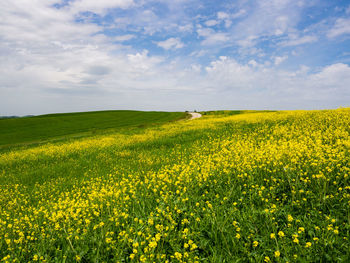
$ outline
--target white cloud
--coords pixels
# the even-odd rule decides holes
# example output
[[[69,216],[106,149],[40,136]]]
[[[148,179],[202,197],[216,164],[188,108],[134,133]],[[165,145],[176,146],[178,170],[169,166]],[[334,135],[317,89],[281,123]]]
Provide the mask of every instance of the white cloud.
[[[74,23],[74,19],[69,13],[62,10],[58,10],[51,7],[52,2],[38,1],[32,2],[18,0],[5,2],[0,10],[0,15],[3,19],[3,21],[0,25],[0,34],[2,38],[2,44],[7,43],[10,45],[22,45],[26,48],[31,47],[37,47],[38,49],[42,46],[47,46],[52,41],[56,41],[69,43],[76,42],[81,44],[81,39],[86,39],[99,31],[99,27],[92,24],[78,24]],[[98,37],[91,40],[91,42],[98,41]]]
[[[235,19],[240,17],[246,14],[247,13],[245,9],[240,9],[239,11],[235,13],[231,13],[223,12],[222,11],[217,13],[217,18],[220,20]]]
[[[192,52],[191,52],[190,56],[197,57],[197,58],[202,57],[209,54],[210,52],[210,50],[204,49],[205,50],[201,49],[203,50],[196,50]]]
[[[276,65],[276,66],[280,64],[289,58],[287,57],[289,56],[277,56],[275,57],[274,58],[274,65]]]
[[[125,35],[115,36],[114,39],[116,41],[121,42],[130,40],[136,37],[136,36],[131,34],[127,34]]]
[[[190,23],[183,25],[178,25],[178,30],[181,32],[192,32],[193,30],[193,25]]]
[[[218,24],[219,22],[216,20],[207,20],[205,23],[206,26],[214,26]]]
[[[222,21],[224,21],[226,29],[227,28],[229,28],[232,24],[233,23],[232,20],[239,18],[246,14],[246,10],[244,9],[240,9],[238,12],[234,13],[230,13],[222,12],[222,11],[217,13],[217,18]]]
[[[93,0],[76,0],[71,2],[70,1],[69,7],[71,12],[76,13],[89,11],[98,14],[103,14],[107,9],[116,8],[122,8],[124,9],[129,7],[133,5],[134,4],[133,0],[97,0],[99,1]]]
[[[191,66],[191,70],[198,73],[201,71],[202,67],[201,65],[197,64],[192,64]]]
[[[249,35],[251,36],[248,36],[244,38],[236,40],[237,44],[245,48],[250,48],[252,47],[256,44],[257,36],[253,35]]]
[[[342,87],[349,87],[350,79],[350,66],[342,63],[338,63],[328,66],[324,67],[319,73],[314,74],[310,76],[310,80],[318,85],[320,88],[325,87],[332,89],[338,89]]]
[[[131,62],[129,66],[134,69],[150,70],[163,60],[159,57],[149,57],[148,54],[149,53],[148,50],[143,50],[141,53],[139,52],[135,54],[128,54],[127,57],[129,62]],[[143,73],[143,72],[144,71],[140,72]]]
[[[280,36],[295,31],[301,16],[303,8],[297,3],[301,1],[287,0],[280,1],[276,0],[269,1],[259,1],[254,5],[250,5],[248,11],[243,10],[241,15],[247,14],[234,25],[232,31],[232,35],[234,39],[246,45],[248,39],[253,37],[256,39],[269,37]]]
[[[248,63],[248,65],[249,65],[253,67],[259,66],[258,65],[258,63],[254,60],[250,60]]]
[[[239,11],[230,15],[231,20],[232,19],[235,19],[241,17],[247,13],[245,9],[240,9]]]
[[[134,8],[129,12],[125,12],[120,14],[114,19],[113,28],[124,30],[138,34],[141,33],[145,35],[152,36],[156,34],[162,33],[164,37],[164,35],[168,35],[192,33],[193,29],[193,17],[189,17],[183,12],[185,11],[176,5],[174,7],[172,2],[161,3],[171,5],[167,7],[172,11],[165,15],[158,12],[153,8],[146,8],[141,5],[143,4],[147,5],[147,2],[141,1],[136,3],[139,5]]]
[[[203,45],[215,45],[219,43],[223,43],[228,41],[229,39],[229,37],[227,33],[215,33],[205,37],[207,38],[200,43]]]
[[[157,44],[160,48],[161,47],[166,50],[175,49],[183,48],[184,47],[184,43],[178,38],[170,38],[168,39],[163,41],[157,42]]]
[[[309,68],[304,66],[295,71],[286,71],[271,67],[259,65],[257,67],[255,63],[241,64],[231,58],[223,57],[211,63],[206,69],[208,73],[206,83],[211,86],[216,87],[216,93],[226,94],[222,102],[223,106],[231,100],[231,105],[249,106],[256,108],[277,109],[317,108],[332,107],[336,107],[349,105],[350,91],[348,88],[350,84],[350,67],[345,64],[334,64],[323,68],[316,73],[309,73]]]
[[[198,28],[197,31],[198,36],[203,37],[204,37],[204,40],[200,43],[203,45],[214,45],[220,43],[227,42],[229,39],[229,35],[226,33],[221,32],[217,32],[211,28]]]
[[[225,12],[218,12],[217,15],[218,19],[223,19],[221,20],[225,19],[228,19],[229,18],[229,14]]]
[[[311,36],[304,36],[302,37],[294,36],[289,39],[289,40],[283,41],[279,44],[282,46],[294,46],[306,44],[315,42],[319,39],[318,38],[317,36],[313,36],[309,35]]]
[[[340,18],[336,20],[335,25],[331,28],[327,34],[327,35],[329,38],[333,38],[338,36],[346,34],[350,34],[350,18]]]

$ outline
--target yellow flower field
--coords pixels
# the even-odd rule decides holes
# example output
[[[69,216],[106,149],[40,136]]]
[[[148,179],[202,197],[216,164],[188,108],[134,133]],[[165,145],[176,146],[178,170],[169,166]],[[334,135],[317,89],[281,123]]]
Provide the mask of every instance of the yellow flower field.
[[[285,262],[350,262],[350,186],[349,182],[350,164],[350,108],[325,111],[296,111],[253,113],[234,115],[208,115],[192,121],[183,121],[150,128],[138,133],[104,135],[60,143],[16,149],[0,154],[0,262]]]

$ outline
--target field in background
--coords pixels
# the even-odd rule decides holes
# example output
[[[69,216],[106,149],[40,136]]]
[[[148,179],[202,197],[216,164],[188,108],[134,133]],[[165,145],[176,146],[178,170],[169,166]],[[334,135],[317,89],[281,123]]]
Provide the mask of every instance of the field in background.
[[[15,144],[34,143],[55,139],[61,139],[69,137],[78,137],[87,136],[114,131],[122,128],[141,127],[145,127],[150,125],[159,124],[187,117],[185,113],[177,112],[153,112],[131,111],[97,111],[95,112],[65,113],[66,114],[52,114],[29,117],[4,119],[0,119],[0,147],[6,145],[7,147]]]
[[[241,114],[256,113],[262,113],[267,112],[265,113],[272,112],[277,112],[275,111],[265,110],[261,111],[253,110],[220,110],[216,111],[207,111],[201,112],[202,115],[206,115],[223,116],[229,116]]]
[[[0,260],[7,262],[350,262],[350,186],[349,182],[350,164],[350,108],[326,111],[264,112],[232,114],[209,114],[192,121],[175,122],[139,129],[103,134],[72,140],[13,149],[0,154]]]

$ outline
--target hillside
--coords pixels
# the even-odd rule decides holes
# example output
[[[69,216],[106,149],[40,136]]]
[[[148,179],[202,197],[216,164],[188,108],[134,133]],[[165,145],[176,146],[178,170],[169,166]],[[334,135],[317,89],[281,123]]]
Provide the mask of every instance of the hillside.
[[[153,112],[131,111],[98,111],[96,112],[86,112],[42,115],[38,116],[6,119],[0,119],[0,147],[5,145],[10,146],[14,144],[35,143],[55,139],[60,139],[74,136],[75,137],[94,135],[119,130],[123,128],[140,127],[144,127],[155,124],[159,124],[186,117],[186,113],[176,112]]]

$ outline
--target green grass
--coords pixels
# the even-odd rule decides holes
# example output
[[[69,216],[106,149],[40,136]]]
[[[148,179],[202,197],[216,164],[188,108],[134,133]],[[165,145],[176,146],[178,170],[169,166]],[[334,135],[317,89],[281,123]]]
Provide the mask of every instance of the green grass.
[[[53,114],[19,118],[5,119],[0,119],[0,147],[8,147],[17,144],[38,143],[54,139],[60,139],[70,137],[77,137],[93,135],[114,131],[127,128],[144,127],[176,120],[187,117],[185,113],[177,112],[153,112],[131,111],[97,111],[95,112],[86,112],[59,114]]]

